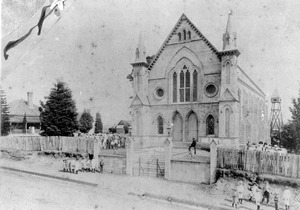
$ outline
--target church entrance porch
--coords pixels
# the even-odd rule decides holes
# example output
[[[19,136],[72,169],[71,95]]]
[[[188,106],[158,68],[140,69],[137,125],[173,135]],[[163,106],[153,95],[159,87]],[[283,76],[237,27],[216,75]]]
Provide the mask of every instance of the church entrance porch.
[[[173,118],[173,138],[174,142],[179,142],[183,141],[183,121],[182,116],[178,113],[176,113]]]
[[[191,112],[188,116],[186,122],[186,137],[185,141],[192,142],[192,141],[194,137],[197,141],[198,135],[198,120],[196,114],[193,112]]]

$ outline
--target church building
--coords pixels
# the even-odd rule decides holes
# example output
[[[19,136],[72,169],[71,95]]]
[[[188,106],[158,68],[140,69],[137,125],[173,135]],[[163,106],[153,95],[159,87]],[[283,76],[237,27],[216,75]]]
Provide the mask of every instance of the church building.
[[[237,34],[232,30],[231,23],[232,12],[229,12],[226,29],[223,35],[223,46],[221,51],[217,50],[210,42],[184,14],[180,18],[154,57],[147,55],[141,34],[136,50],[132,73],[128,77],[132,83],[133,89],[133,100],[130,107],[132,120],[132,135],[137,143],[144,147],[162,145],[169,131],[174,143],[181,142],[191,142],[194,137],[201,143],[209,143],[210,139],[215,139],[222,145],[244,145],[248,142],[253,143],[269,141],[268,132],[266,98],[265,93],[258,87],[238,64],[239,51],[236,44]]]

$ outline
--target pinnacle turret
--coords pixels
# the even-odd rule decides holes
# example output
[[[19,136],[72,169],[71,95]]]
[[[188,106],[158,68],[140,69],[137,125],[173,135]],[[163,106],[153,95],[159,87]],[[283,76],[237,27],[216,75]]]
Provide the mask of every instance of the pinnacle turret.
[[[144,62],[147,63],[146,56],[146,49],[144,44],[143,35],[142,37],[142,32],[140,32],[138,45],[136,49],[136,56],[135,61],[136,63],[140,62]]]
[[[223,35],[223,50],[229,50],[236,49],[236,32],[233,32],[232,25],[231,17],[232,15],[232,11],[229,11],[227,24],[225,33]]]

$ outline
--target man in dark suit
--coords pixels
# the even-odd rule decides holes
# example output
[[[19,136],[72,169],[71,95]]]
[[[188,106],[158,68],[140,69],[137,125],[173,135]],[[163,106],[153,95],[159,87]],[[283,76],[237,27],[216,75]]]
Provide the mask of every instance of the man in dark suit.
[[[193,146],[194,150],[194,154],[196,155],[196,143],[197,143],[195,138],[193,138],[193,140],[190,146],[189,147],[189,151],[191,154],[191,149]]]

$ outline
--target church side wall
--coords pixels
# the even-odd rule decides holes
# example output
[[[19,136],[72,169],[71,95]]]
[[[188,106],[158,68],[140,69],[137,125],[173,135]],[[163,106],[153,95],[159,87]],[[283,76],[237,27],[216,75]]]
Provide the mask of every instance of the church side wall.
[[[268,119],[267,108],[265,102],[265,97],[253,84],[248,78],[244,77],[239,77],[238,81],[240,100],[239,113],[240,111],[240,120],[239,118],[240,123],[239,127],[240,131],[240,143],[245,144],[249,142],[252,144],[261,141],[266,142],[270,142],[267,134],[269,130],[268,127]]]

